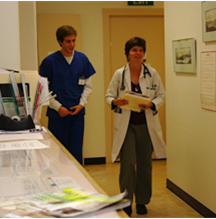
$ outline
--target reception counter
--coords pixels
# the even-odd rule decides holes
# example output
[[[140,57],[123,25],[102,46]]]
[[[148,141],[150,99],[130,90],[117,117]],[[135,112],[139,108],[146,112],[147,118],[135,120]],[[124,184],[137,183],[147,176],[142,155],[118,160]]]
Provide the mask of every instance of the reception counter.
[[[73,186],[78,186],[86,190],[106,194],[100,186],[93,179],[88,173],[60,143],[49,131],[42,135],[44,139],[37,140],[48,146],[49,148],[29,150],[14,150],[0,151],[0,197],[6,199],[46,192]],[[128,217],[122,210],[117,211],[110,211],[106,213],[96,214],[93,216],[100,218],[109,218]]]

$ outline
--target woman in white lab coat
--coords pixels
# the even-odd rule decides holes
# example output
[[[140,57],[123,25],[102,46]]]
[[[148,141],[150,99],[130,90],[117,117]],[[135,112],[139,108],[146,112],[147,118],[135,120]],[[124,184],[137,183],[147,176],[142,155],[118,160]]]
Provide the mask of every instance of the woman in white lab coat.
[[[106,93],[106,101],[114,112],[114,135],[112,153],[112,161],[114,162],[119,155],[120,159],[120,173],[119,180],[121,193],[127,189],[128,194],[127,198],[131,200],[132,205],[133,195],[135,192],[136,212],[139,214],[146,214],[147,212],[145,205],[150,202],[152,186],[151,184],[152,174],[152,161],[151,157],[154,149],[156,157],[161,158],[166,158],[166,148],[162,137],[162,133],[157,111],[160,106],[164,103],[165,95],[164,89],[159,75],[156,70],[143,64],[143,60],[146,49],[146,43],[144,39],[135,37],[126,42],[125,47],[125,52],[128,62],[125,66],[115,71]],[[139,104],[140,112],[135,112],[125,109],[121,109],[121,106],[128,104],[128,101],[123,98],[126,91],[133,91],[137,93],[141,93],[149,96],[151,101],[147,104]],[[126,213],[130,216],[132,212],[131,206],[124,208]]]

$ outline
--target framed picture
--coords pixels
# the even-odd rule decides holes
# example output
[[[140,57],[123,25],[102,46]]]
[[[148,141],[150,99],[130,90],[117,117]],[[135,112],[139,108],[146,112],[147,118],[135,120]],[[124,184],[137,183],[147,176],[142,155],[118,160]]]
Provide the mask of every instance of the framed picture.
[[[202,3],[202,26],[203,38],[203,42],[205,42],[216,41],[216,2],[214,1],[205,1],[203,2]]]
[[[179,72],[196,73],[196,52],[195,39],[193,38],[189,38],[187,39],[175,40],[172,42],[173,46],[173,62],[174,70],[175,72]]]

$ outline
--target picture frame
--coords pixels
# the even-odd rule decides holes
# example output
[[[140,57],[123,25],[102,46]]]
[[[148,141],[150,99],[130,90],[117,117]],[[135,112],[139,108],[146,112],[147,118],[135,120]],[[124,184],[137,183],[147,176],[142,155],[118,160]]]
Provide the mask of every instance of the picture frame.
[[[196,42],[194,38],[189,38],[185,39],[175,40],[172,41],[173,49],[173,61],[174,71],[177,72],[196,73]]]
[[[207,42],[216,41],[216,2],[214,1],[206,1],[202,2],[202,30],[203,42]]]

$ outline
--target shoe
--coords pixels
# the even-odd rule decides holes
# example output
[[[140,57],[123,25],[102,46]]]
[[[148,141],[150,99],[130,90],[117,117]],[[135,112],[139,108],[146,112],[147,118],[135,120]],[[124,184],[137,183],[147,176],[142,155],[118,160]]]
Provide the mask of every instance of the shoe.
[[[132,208],[133,207],[129,206],[124,208],[123,209],[128,216],[130,217],[132,213]]]
[[[137,214],[147,214],[147,210],[145,205],[137,204],[136,205],[136,210]]]

